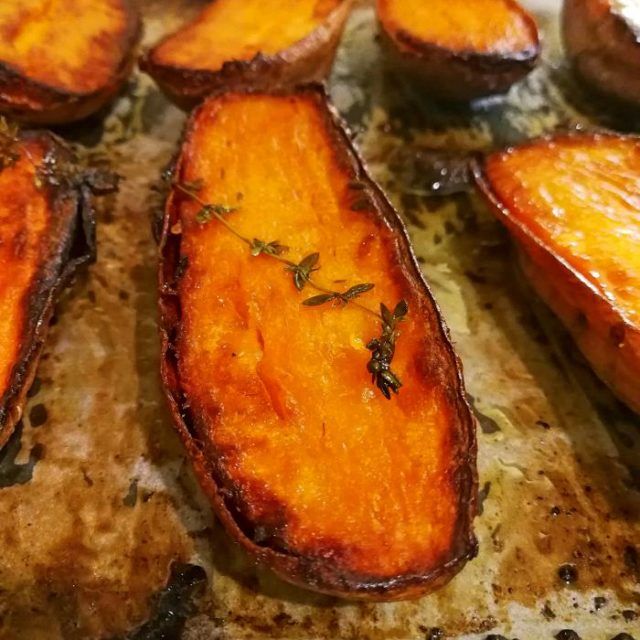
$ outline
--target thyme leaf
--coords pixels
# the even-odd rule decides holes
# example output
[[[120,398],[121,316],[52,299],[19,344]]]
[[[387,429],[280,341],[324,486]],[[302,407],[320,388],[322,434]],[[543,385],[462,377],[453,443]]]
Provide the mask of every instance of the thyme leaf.
[[[313,296],[303,301],[302,305],[309,306],[317,306],[336,300],[338,300],[346,304],[375,287],[370,283],[364,283],[353,286],[344,292],[337,292],[335,291]]]
[[[312,273],[320,269],[316,266],[319,260],[319,253],[315,252],[304,257],[298,264],[292,263],[287,266],[287,270],[293,273],[293,281],[295,286],[298,291],[302,291],[310,279]]]
[[[329,293],[327,294],[321,294],[313,296],[304,300],[302,304],[306,306],[318,306],[334,300],[338,297],[336,293]]]
[[[382,321],[381,337],[372,339],[366,346],[372,353],[367,368],[372,377],[372,381],[387,399],[391,399],[391,392],[397,394],[402,385],[401,379],[391,370],[391,365],[395,352],[395,346],[398,336],[397,325],[405,319],[408,312],[408,305],[404,299],[397,303],[392,313],[382,302],[380,306],[380,314]]]
[[[221,204],[204,204],[196,215],[196,221],[200,224],[205,224],[214,218],[214,214],[225,215],[233,212],[237,210],[237,207],[233,207]]]
[[[262,254],[277,256],[284,254],[289,250],[289,247],[281,244],[277,241],[266,242],[256,238],[254,238],[251,243],[250,248],[252,256],[258,256]]]

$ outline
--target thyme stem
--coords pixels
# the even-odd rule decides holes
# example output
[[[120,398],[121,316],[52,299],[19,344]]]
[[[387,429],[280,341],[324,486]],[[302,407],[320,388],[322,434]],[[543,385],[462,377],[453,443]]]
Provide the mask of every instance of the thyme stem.
[[[380,303],[380,312],[375,311],[355,299],[375,286],[369,282],[355,285],[343,292],[335,291],[317,282],[312,274],[320,268],[316,266],[319,258],[319,253],[310,254],[297,263],[280,255],[289,249],[276,241],[269,242],[244,236],[230,223],[226,220],[223,214],[235,210],[224,205],[215,205],[204,201],[198,194],[199,181],[190,185],[173,181],[174,187],[200,205],[201,211],[195,218],[202,223],[213,218],[219,222],[231,233],[248,246],[253,256],[264,255],[283,264],[292,273],[295,287],[300,291],[307,285],[321,294],[303,301],[305,306],[315,306],[336,301],[343,304],[352,304],[381,322],[381,336],[369,341],[366,346],[371,353],[367,368],[372,377],[372,381],[387,399],[391,399],[391,392],[397,394],[402,384],[399,378],[391,369],[391,363],[394,356],[398,335],[397,324],[404,320],[408,312],[407,301],[401,300],[392,311]]]
[[[225,219],[223,215],[214,210],[210,210],[211,215],[218,221],[222,223],[225,227],[229,231],[248,246],[252,248],[253,244],[251,239],[243,235]],[[183,193],[191,198],[202,207],[207,207],[207,203],[195,192],[183,184],[175,182],[174,186]],[[381,314],[373,310],[354,299],[347,302],[353,305],[379,320],[383,321]],[[316,291],[330,295],[336,292],[323,286],[318,283],[309,275],[305,281]],[[280,262],[289,267],[295,267],[297,264],[288,259],[276,254],[266,253],[266,256]]]

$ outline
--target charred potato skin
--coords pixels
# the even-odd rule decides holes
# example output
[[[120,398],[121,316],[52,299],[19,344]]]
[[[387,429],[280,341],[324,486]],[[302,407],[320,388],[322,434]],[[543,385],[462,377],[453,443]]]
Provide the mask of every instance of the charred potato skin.
[[[569,59],[579,78],[586,84],[604,97],[616,99],[622,105],[640,105],[640,43],[629,26],[622,17],[614,14],[606,0],[564,0],[562,16],[562,33],[566,51]]]
[[[325,594],[356,600],[387,601],[416,598],[436,590],[448,583],[470,559],[477,555],[477,541],[473,532],[473,520],[477,512],[477,496],[478,482],[476,464],[477,445],[474,419],[466,399],[461,363],[453,348],[446,325],[420,270],[404,224],[382,191],[370,177],[360,156],[353,146],[346,126],[329,102],[323,86],[316,84],[309,84],[295,89],[271,91],[274,95],[291,95],[295,92],[305,92],[311,94],[324,111],[331,132],[332,142],[341,163],[354,179],[366,183],[375,200],[377,212],[395,232],[405,257],[401,266],[410,274],[412,280],[432,303],[442,340],[455,366],[452,382],[451,396],[460,430],[456,435],[456,487],[460,508],[449,559],[429,574],[407,575],[384,581],[367,575],[341,573],[327,560],[290,554],[275,548],[258,544],[251,539],[242,515],[242,497],[225,486],[225,473],[216,462],[216,453],[207,438],[199,433],[196,419],[190,413],[187,400],[179,382],[176,342],[179,331],[181,311],[175,287],[179,274],[180,237],[171,233],[178,210],[170,193],[165,209],[160,240],[159,276],[159,328],[161,343],[161,379],[174,424],[201,485],[228,534],[252,556],[283,579],[298,586]],[[187,122],[183,137],[186,141],[197,121],[198,108]],[[170,172],[172,176],[180,176],[183,159],[179,154],[174,161]],[[255,89],[245,89],[242,93],[256,93]]]
[[[535,35],[535,47],[508,55],[478,53],[471,51],[457,52],[417,39],[411,34],[403,30],[392,33],[386,26],[378,9],[378,24],[382,47],[391,70],[397,69],[425,87],[435,98],[450,102],[468,102],[475,99],[503,93],[533,70],[536,65],[540,52],[540,45],[537,27],[534,18],[514,3],[520,13],[525,17],[530,29]]]
[[[232,60],[225,62],[220,70],[193,69],[163,64],[154,59],[154,51],[161,42],[141,56],[139,62],[140,68],[151,76],[170,100],[183,109],[191,109],[207,96],[225,90],[242,89],[248,87],[265,91],[292,88],[299,84],[321,81],[329,74],[342,33],[353,4],[353,0],[345,0],[316,29],[290,47],[274,55],[258,54],[249,60]]]
[[[78,268],[95,260],[95,223],[91,188],[84,181],[79,173],[77,182],[69,185],[63,178],[59,186],[45,185],[50,206],[56,214],[66,216],[59,235],[50,237],[50,250],[46,259],[41,264],[25,298],[27,307],[21,332],[23,337],[21,349],[15,362],[7,389],[0,398],[0,447],[4,445],[13,432],[17,423],[21,418],[27,395],[33,381],[56,302],[63,290],[67,287]],[[61,140],[49,133],[36,131],[21,133],[21,141],[33,141],[41,145],[47,155],[59,163],[73,162],[73,155]],[[61,267],[57,269],[52,268],[52,263],[62,256]]]
[[[559,318],[600,379],[623,401],[636,412],[640,414],[640,384],[638,374],[640,370],[640,329],[626,321],[622,315],[586,278],[531,231],[528,227],[512,217],[508,207],[496,196],[486,175],[483,160],[476,160],[473,169],[475,180],[480,192],[496,216],[507,228],[516,245],[519,264],[527,280],[540,298]],[[595,138],[606,138],[608,134],[596,133],[591,135]],[[578,136],[586,134],[565,134],[566,136]],[[640,138],[632,138],[640,144]],[[547,140],[543,138],[531,143]]]
[[[30,125],[61,125],[81,120],[95,113],[104,107],[116,97],[130,75],[135,63],[135,50],[142,36],[142,22],[138,11],[131,0],[122,0],[127,17],[127,25],[120,38],[123,57],[108,84],[96,91],[89,93],[73,93],[26,77],[11,65],[0,61],[0,112],[16,121]]]

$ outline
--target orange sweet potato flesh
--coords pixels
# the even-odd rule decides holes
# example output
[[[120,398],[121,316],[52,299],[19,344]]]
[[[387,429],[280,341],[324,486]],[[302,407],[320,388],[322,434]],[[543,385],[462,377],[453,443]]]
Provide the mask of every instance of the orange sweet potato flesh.
[[[204,8],[194,21],[166,37],[140,59],[141,68],[151,74],[168,96],[183,107],[191,106],[213,91],[248,86],[265,89],[281,88],[315,80],[322,80],[329,72],[341,34],[352,4],[351,0],[300,0],[285,2],[278,0],[215,0]]]
[[[386,600],[415,597],[445,584],[476,551],[472,528],[476,491],[474,423],[466,403],[460,368],[438,311],[417,266],[400,219],[365,170],[319,87],[312,86],[287,94],[227,93],[207,99],[191,118],[174,172],[174,183],[202,180],[201,199],[238,206],[226,219],[249,237],[277,239],[289,246],[288,258],[298,260],[315,249],[321,254],[318,280],[346,287],[359,282],[375,282],[375,288],[360,299],[373,308],[405,298],[410,310],[399,337],[393,365],[405,386],[389,401],[374,388],[367,370],[369,340],[380,333],[379,321],[353,305],[305,307],[300,302],[314,291],[298,292],[281,264],[266,256],[252,257],[245,245],[216,221],[201,224],[195,219],[200,206],[174,186],[167,203],[161,247],[160,301],[163,354],[162,375],[175,422],[200,479],[225,527],[247,550],[286,579],[311,589],[346,597]]]
[[[640,413],[640,254],[637,249],[640,238],[640,143],[639,138],[602,134],[567,134],[534,142],[490,156],[476,171],[478,182],[499,217],[507,226],[519,248],[524,271],[534,288],[564,323],[595,371],[624,402]]]
[[[620,3],[613,3],[608,0],[565,0],[563,8],[562,31],[566,52],[578,75],[594,89],[605,96],[636,107],[640,104],[640,15],[632,2]]]
[[[57,139],[47,133],[27,132],[10,145],[11,163],[4,163],[0,173],[0,318],[0,446],[4,445],[21,416],[26,394],[33,378],[56,298],[78,266],[93,257],[93,221],[89,195],[79,172],[69,181],[69,165],[73,162],[71,154]]]
[[[44,124],[57,124],[81,119],[98,110],[115,96],[128,76],[134,61],[134,49],[140,34],[140,19],[130,0],[3,0],[0,4],[0,112],[22,121]]]
[[[472,2],[465,0],[433,0],[429,2],[418,0],[377,0],[378,17],[385,47],[393,62],[419,79],[434,97],[457,101],[465,101],[488,95],[505,92],[512,84],[526,75],[534,67],[539,51],[539,38],[535,20],[514,0],[483,0]]]

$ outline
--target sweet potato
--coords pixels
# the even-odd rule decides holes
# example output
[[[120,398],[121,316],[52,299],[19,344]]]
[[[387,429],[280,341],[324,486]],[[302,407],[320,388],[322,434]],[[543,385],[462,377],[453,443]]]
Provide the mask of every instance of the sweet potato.
[[[564,323],[595,371],[623,401],[640,413],[640,259],[638,249],[640,234],[640,138],[611,134],[567,134],[528,143],[521,147],[494,154],[476,168],[477,182],[497,215],[506,225],[518,247],[524,272],[539,295]]]
[[[286,94],[230,92],[208,98],[191,116],[175,167],[163,225],[159,279],[163,380],[174,421],[201,482],[228,532],[246,549],[288,581],[319,591],[351,598],[389,600],[419,596],[446,583],[477,550],[471,524],[476,506],[475,436],[473,419],[465,399],[461,369],[437,308],[418,267],[401,220],[365,170],[320,87],[313,85]],[[317,280],[345,289],[359,283],[376,284],[358,299],[372,310],[405,299],[409,310],[398,337],[393,365],[404,386],[389,401],[373,385],[368,367],[372,339],[380,333],[379,318],[353,304],[338,301],[313,308],[300,303],[317,292],[309,285],[299,292],[280,258],[295,262],[315,251],[320,253]],[[248,238],[278,239],[290,247],[285,255],[253,257],[245,243],[206,212],[203,202],[226,214],[223,219]],[[183,190],[198,185],[198,202]]]
[[[81,119],[100,109],[116,95],[130,73],[135,58],[134,49],[140,35],[140,20],[131,0],[1,0],[0,5],[0,111],[19,121],[42,124],[59,124]]]
[[[330,70],[343,28],[350,11],[352,0],[298,0],[294,2],[282,2],[278,0],[215,0],[204,8],[195,20],[162,40],[141,58],[140,66],[153,77],[165,93],[180,106],[190,107],[214,91],[250,86],[257,89],[276,89],[324,78]]]
[[[0,299],[0,445],[4,445],[21,416],[26,395],[33,379],[57,296],[80,265],[90,260],[94,254],[94,226],[88,177],[75,167],[71,153],[58,139],[47,133],[29,132],[9,138],[4,131],[0,137]]]
[[[640,105],[640,11],[637,3],[630,0],[565,0],[562,21],[562,31],[566,52],[580,78],[601,94],[635,106]]]
[[[525,76],[535,66],[539,53],[539,38],[535,20],[514,0],[487,0],[471,2],[464,0],[377,0],[377,10],[383,45],[393,64],[419,80],[434,97],[446,100],[465,101],[493,94],[504,93],[511,85]]]

